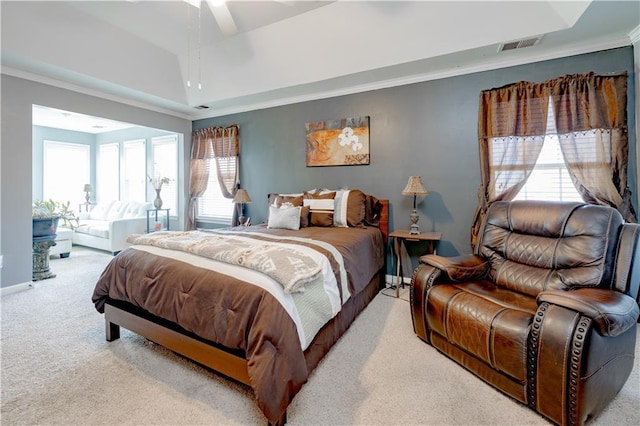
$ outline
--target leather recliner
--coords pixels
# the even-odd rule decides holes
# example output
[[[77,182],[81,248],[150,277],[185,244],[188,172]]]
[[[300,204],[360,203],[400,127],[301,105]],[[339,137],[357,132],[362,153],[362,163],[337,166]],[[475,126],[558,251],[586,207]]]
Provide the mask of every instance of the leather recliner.
[[[515,201],[494,203],[490,207],[480,232],[474,254],[449,258],[433,255],[422,256],[412,278],[411,305],[414,330],[419,337],[496,388],[558,424],[582,424],[596,416],[622,388],[633,368],[639,310],[637,298],[640,281],[640,225],[625,224],[620,214],[612,208],[578,203]]]

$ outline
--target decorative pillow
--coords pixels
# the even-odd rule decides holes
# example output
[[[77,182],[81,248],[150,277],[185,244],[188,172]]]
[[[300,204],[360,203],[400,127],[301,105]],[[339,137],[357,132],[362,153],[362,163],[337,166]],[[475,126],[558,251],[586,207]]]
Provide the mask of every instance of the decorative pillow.
[[[281,205],[286,203],[290,203],[294,206],[302,206],[303,202],[303,194],[282,194],[272,193],[268,195],[269,205],[273,205],[277,207],[281,207]]]
[[[310,193],[306,192],[304,196],[303,205],[310,207],[310,226],[322,226],[324,227],[333,226],[334,203],[334,199],[336,192],[334,191],[321,194],[317,193]]]
[[[303,194],[286,194],[270,193],[268,196],[269,205],[281,208],[286,205],[295,207],[303,205]],[[310,211],[308,207],[302,207],[300,214],[300,228],[307,227],[309,226],[309,217]]]
[[[308,206],[302,206],[300,212],[300,228],[308,227],[309,225],[310,207]]]
[[[270,228],[277,228],[282,229],[299,230],[300,226],[300,216],[302,207],[292,207],[278,208],[274,206],[269,206],[269,215],[267,227]]]
[[[365,207],[366,196],[362,191],[355,189],[357,190],[343,190],[337,191],[335,198],[335,205],[333,221],[334,221],[333,225],[337,227],[360,227],[364,226],[365,212],[366,214]]]
[[[375,197],[370,195],[366,195],[365,200],[365,213],[364,224],[371,226],[378,226],[380,218],[380,213],[382,209],[382,205],[379,200]]]

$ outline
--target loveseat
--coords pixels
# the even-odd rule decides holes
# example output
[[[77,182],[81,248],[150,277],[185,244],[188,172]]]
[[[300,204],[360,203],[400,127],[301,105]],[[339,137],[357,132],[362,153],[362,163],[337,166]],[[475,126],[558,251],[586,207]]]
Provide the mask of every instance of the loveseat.
[[[129,246],[126,240],[127,236],[134,233],[144,233],[146,229],[146,211],[153,208],[152,203],[131,201],[109,201],[99,203],[89,212],[83,212],[79,214],[79,226],[75,228],[73,235],[73,244],[85,246],[108,251],[115,254]]]
[[[596,416],[615,396],[625,383],[633,367],[639,310],[637,298],[640,281],[640,225],[625,224],[620,214],[610,207],[573,203],[521,202],[496,202],[489,208],[473,254],[449,258],[432,255],[423,256],[412,278],[411,301],[414,330],[418,337],[498,389],[556,423],[566,425],[583,424]]]

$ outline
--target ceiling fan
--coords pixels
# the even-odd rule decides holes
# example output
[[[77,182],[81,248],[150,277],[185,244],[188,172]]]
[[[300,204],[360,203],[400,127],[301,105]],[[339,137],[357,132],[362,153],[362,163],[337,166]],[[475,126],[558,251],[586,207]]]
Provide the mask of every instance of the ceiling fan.
[[[209,7],[222,33],[227,36],[235,35],[238,31],[232,16],[226,4],[226,0],[205,0]],[[183,0],[186,2],[199,9],[203,0]]]
[[[237,27],[226,3],[226,0],[204,0],[208,5],[222,33],[227,36],[235,35],[238,31]],[[203,0],[182,0],[199,9]],[[286,5],[291,5],[295,2],[284,0],[275,0]]]

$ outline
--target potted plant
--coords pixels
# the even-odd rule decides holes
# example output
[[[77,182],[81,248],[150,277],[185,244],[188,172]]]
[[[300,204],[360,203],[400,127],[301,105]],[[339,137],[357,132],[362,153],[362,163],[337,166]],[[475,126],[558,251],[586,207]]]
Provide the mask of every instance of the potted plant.
[[[79,220],[74,211],[69,208],[71,202],[61,203],[50,199],[46,201],[37,200],[33,202],[32,209],[33,233],[33,237],[42,237],[55,235],[59,221],[62,220],[63,224],[72,229],[79,225]]]

